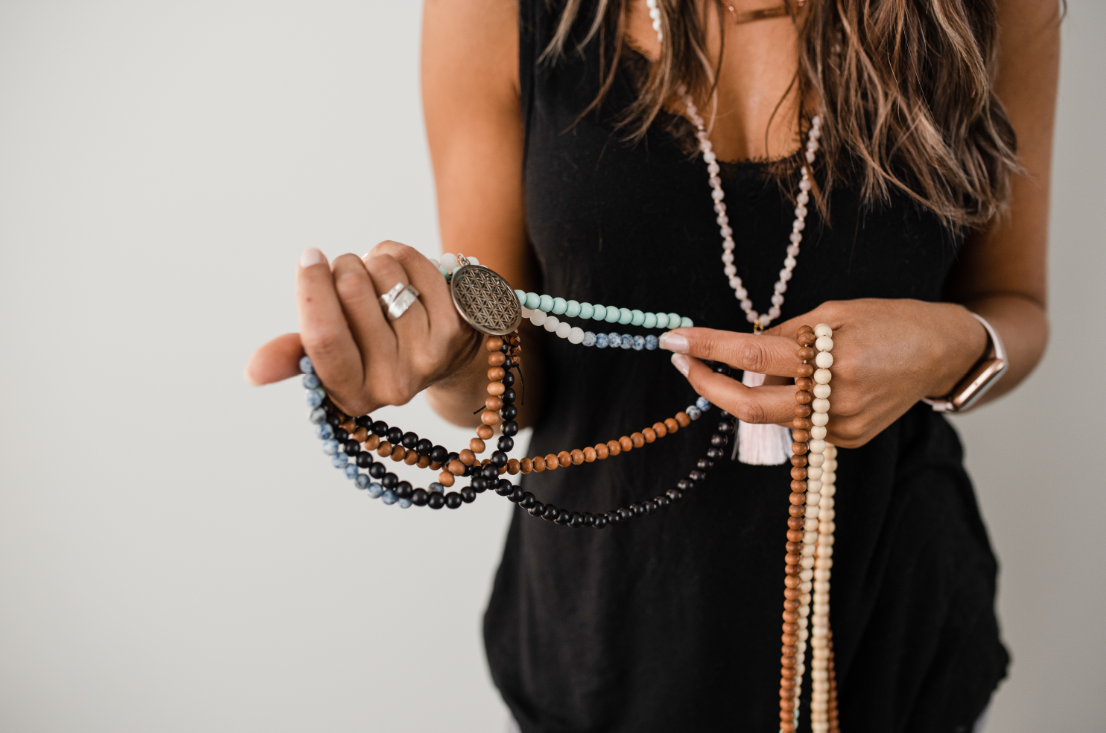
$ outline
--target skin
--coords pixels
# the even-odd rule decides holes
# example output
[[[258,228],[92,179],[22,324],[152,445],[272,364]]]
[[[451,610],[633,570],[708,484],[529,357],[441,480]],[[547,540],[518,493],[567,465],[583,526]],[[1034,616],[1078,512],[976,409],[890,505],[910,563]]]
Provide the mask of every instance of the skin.
[[[1009,370],[980,403],[1012,390],[1033,370],[1047,346],[1046,263],[1049,176],[1059,57],[1059,7],[1048,0],[998,0],[1003,52],[996,88],[1016,131],[1024,174],[1015,178],[1009,218],[969,235],[949,282],[946,303],[866,299],[828,303],[756,336],[701,328],[678,329],[663,336],[662,343],[697,392],[749,423],[786,423],[793,417],[794,386],[786,386],[799,363],[794,337],[799,326],[827,323],[834,329],[833,391],[828,440],[843,447],[862,446],[925,396],[946,395],[986,352],[988,335],[967,309],[983,315],[999,333],[1008,351]],[[446,420],[465,427],[477,424],[472,408],[485,400],[486,366],[475,338],[453,310],[443,278],[416,250],[394,242],[383,242],[362,258],[345,254],[329,265],[316,249],[305,252],[296,273],[301,333],[281,336],[257,350],[246,369],[247,380],[260,385],[296,375],[298,358],[306,351],[339,407],[352,414],[364,414],[382,405],[402,405],[424,388],[431,404]],[[523,291],[538,290],[537,268],[527,239],[521,177],[523,136],[519,99],[517,0],[425,0],[422,63],[423,100],[445,250],[476,257]],[[797,33],[788,18],[727,27],[712,144],[722,160],[790,155],[796,136],[788,97],[772,125],[768,124],[797,67]],[[528,398],[518,420],[524,425],[534,420],[541,407],[540,339],[526,323],[523,330]],[[397,282],[413,282],[423,296],[400,320],[388,322],[376,298]],[[655,57],[659,47],[642,0],[630,9],[628,40],[644,53]],[[705,367],[702,358],[769,375],[764,387],[748,388]],[[711,26],[707,51],[717,55],[719,28]],[[759,0],[732,2],[739,11],[764,6]]]

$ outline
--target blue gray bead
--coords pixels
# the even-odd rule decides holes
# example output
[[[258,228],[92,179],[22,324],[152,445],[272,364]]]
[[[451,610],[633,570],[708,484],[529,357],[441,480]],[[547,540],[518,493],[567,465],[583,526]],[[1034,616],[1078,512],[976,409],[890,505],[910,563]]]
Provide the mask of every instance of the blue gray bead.
[[[305,397],[305,401],[308,406],[312,408],[316,408],[320,406],[324,399],[324,395],[319,393],[322,391],[318,389],[307,391]]]
[[[704,397],[699,397],[696,401],[696,405],[700,411],[705,412],[709,410],[712,404]]]
[[[355,479],[355,483],[358,489],[362,489],[363,490],[368,488],[371,482],[370,477],[366,474],[358,473]]]
[[[357,465],[354,463],[348,463],[344,468],[344,472],[347,479],[354,480],[359,476]]]
[[[613,332],[607,335],[608,341],[611,348],[617,348],[621,347],[622,339],[619,333]]]
[[[318,426],[316,430],[316,436],[321,440],[330,440],[334,435],[334,428],[328,423],[323,423]]]
[[[586,331],[582,343],[584,346],[589,347],[596,345],[597,337],[595,333],[590,331]]]
[[[322,449],[324,454],[333,456],[338,453],[339,446],[337,440],[330,439],[324,441],[322,444]]]
[[[403,509],[409,508],[412,504],[412,499],[408,498],[399,499],[398,506]]]
[[[315,389],[320,387],[321,383],[318,377],[314,373],[305,374],[302,381],[305,388],[311,390]]]
[[[369,484],[367,489],[368,495],[372,498],[380,498],[384,490],[382,485],[375,482]]]
[[[321,425],[326,422],[327,414],[325,409],[317,406],[309,413],[309,422],[316,425]]]
[[[698,420],[701,416],[701,411],[697,407],[693,406],[688,406],[685,411],[688,416],[691,420]]]
[[[609,344],[609,340],[607,335],[602,333],[596,334],[596,342],[595,344],[597,348],[602,349],[607,348]]]
[[[307,374],[313,374],[314,370],[313,365],[309,357],[305,355],[300,359],[299,363],[299,367],[302,373]]]
[[[389,505],[394,504],[397,500],[395,492],[391,489],[386,489],[381,496],[381,498],[384,504]]]
[[[645,347],[645,340],[643,336],[637,335],[633,336],[632,343],[632,348],[636,351],[642,351]]]
[[[349,464],[349,458],[343,453],[339,453],[332,456],[331,460],[333,467],[343,469]]]
[[[649,335],[645,337],[645,348],[648,350],[654,350],[658,347],[659,341],[658,337],[653,335]]]
[[[436,493],[444,493],[444,488],[442,484],[438,482],[432,482],[428,487],[428,491]]]
[[[631,349],[633,345],[633,339],[631,335],[627,334],[623,334],[621,337],[621,343],[620,345],[622,349]]]

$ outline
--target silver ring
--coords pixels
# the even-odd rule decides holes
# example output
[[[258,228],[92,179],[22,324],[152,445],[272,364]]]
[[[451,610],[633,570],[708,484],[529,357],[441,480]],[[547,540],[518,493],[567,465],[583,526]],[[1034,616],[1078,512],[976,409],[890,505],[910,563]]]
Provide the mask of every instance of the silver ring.
[[[383,309],[387,310],[393,302],[404,289],[407,285],[401,282],[398,283],[385,294],[379,297],[379,301]]]
[[[406,285],[393,298],[386,307],[386,312],[390,321],[395,321],[403,315],[419,297],[419,291],[411,285]],[[387,294],[390,296],[395,288]]]

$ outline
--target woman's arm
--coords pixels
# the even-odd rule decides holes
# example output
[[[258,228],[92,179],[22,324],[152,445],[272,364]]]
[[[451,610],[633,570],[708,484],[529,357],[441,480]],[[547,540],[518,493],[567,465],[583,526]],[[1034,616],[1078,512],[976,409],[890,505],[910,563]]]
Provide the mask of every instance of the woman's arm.
[[[515,289],[536,290],[536,269],[527,240],[522,188],[523,126],[519,97],[518,28],[518,0],[425,0],[422,43],[422,85],[424,114],[435,177],[443,251],[473,255],[507,279]],[[450,422],[461,425],[475,425],[474,408],[484,401],[487,381],[483,356],[479,354],[466,368],[429,389],[428,398],[435,410]],[[527,325],[523,333],[527,402],[520,412],[520,425],[532,420],[540,400],[538,340]]]

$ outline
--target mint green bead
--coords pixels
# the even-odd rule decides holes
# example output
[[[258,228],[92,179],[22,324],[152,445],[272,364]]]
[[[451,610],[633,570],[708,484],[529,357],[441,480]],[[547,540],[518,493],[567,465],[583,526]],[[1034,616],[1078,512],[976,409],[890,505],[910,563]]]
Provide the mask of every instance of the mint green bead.
[[[555,315],[562,315],[565,313],[567,306],[567,302],[562,298],[558,297],[554,298],[551,312]]]
[[[682,317],[680,323],[680,328],[689,328],[694,326],[692,319],[687,317]]]
[[[668,315],[664,313],[656,313],[656,327],[662,329],[667,328],[669,323],[668,319]]]
[[[639,326],[643,325],[644,321],[645,315],[642,311],[636,309],[631,312],[632,316],[631,320],[631,324],[635,326]]]
[[[680,327],[681,319],[677,314],[673,313],[668,313],[668,318],[669,328],[676,328]]]
[[[525,306],[526,300],[526,292],[519,290],[513,290],[521,306]]]
[[[580,304],[580,309],[579,316],[584,319],[592,319],[594,312],[594,307],[589,303],[584,303]]]
[[[644,320],[642,325],[646,328],[654,328],[658,326],[657,316],[653,313],[646,313],[644,316]]]
[[[540,295],[540,301],[538,307],[542,311],[547,313],[552,310],[554,301],[552,297],[547,294]]]
[[[457,267],[453,268],[450,274],[451,277],[457,273],[460,270],[462,266],[458,265]]]
[[[450,275],[449,271],[444,268],[445,267],[439,266],[438,268],[440,272],[443,276],[448,278]]]
[[[622,325],[627,325],[631,323],[633,316],[630,310],[625,308],[621,308],[619,312],[619,316],[618,323]]]
[[[605,319],[606,313],[606,307],[598,304],[594,306],[593,315],[593,320],[601,321]]]
[[[569,300],[566,307],[565,314],[568,317],[576,317],[580,315],[581,309],[580,304],[574,300]]]
[[[617,322],[620,316],[620,309],[612,306],[606,309],[606,314],[604,320],[609,323],[613,323]]]
[[[530,310],[538,309],[540,301],[540,297],[537,293],[529,292],[526,295],[525,306]]]

